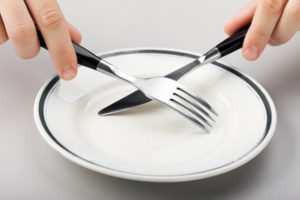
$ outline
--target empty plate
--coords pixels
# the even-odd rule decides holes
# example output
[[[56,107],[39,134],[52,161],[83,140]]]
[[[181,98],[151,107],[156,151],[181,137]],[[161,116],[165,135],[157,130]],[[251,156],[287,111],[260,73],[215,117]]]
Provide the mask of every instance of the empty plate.
[[[240,166],[252,159],[266,147],[273,135],[276,124],[276,114],[274,105],[269,95],[255,80],[233,68],[219,62],[215,62],[199,68],[180,80],[212,105],[219,115],[212,131],[208,134],[172,110],[156,102],[152,102],[122,113],[106,116],[99,116],[98,111],[135,90],[131,85],[98,72],[80,66],[78,76],[74,80],[66,82],[56,76],[47,81],[40,90],[37,96],[34,108],[35,121],[41,134],[50,146],[67,158],[80,165],[98,172],[122,178],[145,181],[160,182],[174,182],[200,179],[217,175],[227,172]],[[176,50],[152,49],[133,49],[112,52],[101,55],[106,60],[133,75],[143,77],[162,76],[196,59],[200,55]]]

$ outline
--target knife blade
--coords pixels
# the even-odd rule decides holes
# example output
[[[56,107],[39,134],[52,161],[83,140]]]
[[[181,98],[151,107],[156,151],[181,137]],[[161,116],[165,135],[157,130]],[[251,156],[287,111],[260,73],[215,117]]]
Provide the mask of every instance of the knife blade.
[[[243,44],[245,37],[251,24],[248,24],[240,29],[235,33],[220,43],[202,56],[195,60],[167,75],[165,77],[175,80],[178,80],[188,73],[204,64],[212,62],[237,50],[241,48]],[[103,109],[98,112],[99,115],[106,115],[115,113],[123,111],[141,105],[150,101],[152,101],[143,94],[143,93],[139,91],[135,91],[135,92],[129,95],[114,103]]]

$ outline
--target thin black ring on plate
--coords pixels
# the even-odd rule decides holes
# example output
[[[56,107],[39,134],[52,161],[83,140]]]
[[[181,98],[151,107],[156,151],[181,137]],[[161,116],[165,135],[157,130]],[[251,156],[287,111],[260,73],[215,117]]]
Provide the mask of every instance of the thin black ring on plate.
[[[213,64],[236,75],[237,76],[242,79],[252,87],[256,91],[258,95],[261,99],[265,107],[267,120],[266,121],[266,126],[263,137],[255,147],[254,147],[248,152],[239,159],[215,168],[208,170],[197,172],[185,174],[173,175],[156,175],[135,173],[116,169],[97,164],[82,157],[76,154],[67,148],[56,139],[49,129],[46,122],[44,112],[44,106],[48,95],[57,82],[60,80],[59,76],[54,77],[47,85],[41,95],[38,105],[39,117],[42,125],[45,130],[49,136],[56,144],[69,153],[78,158],[84,161],[97,166],[103,168],[113,171],[129,174],[142,176],[153,177],[174,177],[189,176],[198,174],[205,173],[219,169],[232,164],[245,157],[251,152],[263,141],[270,129],[272,120],[272,114],[271,107],[269,103],[267,98],[262,90],[250,79],[234,69],[227,66],[219,62],[215,61]],[[170,50],[150,49],[143,49],[139,50],[127,50],[110,53],[105,54],[100,57],[105,58],[123,55],[142,53],[159,54],[167,54],[187,57],[195,59],[199,58],[199,55]]]

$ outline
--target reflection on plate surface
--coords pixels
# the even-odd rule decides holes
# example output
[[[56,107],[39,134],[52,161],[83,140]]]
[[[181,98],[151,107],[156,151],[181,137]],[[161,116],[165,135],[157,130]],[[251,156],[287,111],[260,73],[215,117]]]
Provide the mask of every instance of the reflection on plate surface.
[[[205,133],[196,126],[168,108],[155,102],[149,103],[117,115],[105,116],[98,116],[98,111],[135,90],[133,87],[121,81],[84,67],[80,68],[76,79],[69,82],[62,81],[56,77],[48,81],[41,89],[37,97],[34,110],[36,123],[42,135],[50,145],[66,157],[79,164],[99,172],[119,177],[137,180],[166,182],[194,180],[212,176],[226,172],[240,166],[254,157],[267,145],[274,132],[276,121],[276,112],[272,101],[267,93],[257,82],[235,70],[220,63],[204,65],[179,81],[185,84],[210,103],[220,115],[215,126],[210,134]],[[146,49],[142,50],[127,50],[104,54],[106,60],[131,74],[143,77],[162,76],[194,60],[198,55],[169,50]]]

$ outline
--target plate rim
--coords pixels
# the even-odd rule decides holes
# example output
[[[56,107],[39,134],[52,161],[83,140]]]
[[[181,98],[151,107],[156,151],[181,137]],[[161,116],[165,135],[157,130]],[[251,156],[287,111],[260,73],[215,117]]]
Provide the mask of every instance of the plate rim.
[[[257,87],[256,90],[251,84],[251,88],[257,92],[258,89],[262,94],[259,94],[259,99],[263,95],[270,106],[271,118],[268,130],[263,138],[258,145],[257,145],[244,156],[237,160],[222,167],[208,171],[205,171],[181,175],[167,175],[169,176],[139,174],[118,170],[95,164],[78,156],[67,149],[60,145],[56,138],[50,136],[45,129],[42,121],[41,121],[39,108],[42,94],[52,81],[58,82],[59,78],[57,74],[49,78],[41,87],[36,96],[33,108],[34,120],[38,130],[44,139],[52,148],[71,161],[81,166],[100,173],[120,178],[132,180],[152,182],[180,182],[204,179],[225,173],[233,170],[247,163],[259,154],[267,146],[274,134],[277,122],[277,115],[274,103],[267,91],[254,79],[236,68],[219,60],[213,63],[219,66],[221,65],[227,68],[231,72],[242,76],[252,82]],[[144,51],[147,53],[169,53],[173,55],[187,55],[191,58],[201,56],[201,54],[177,49],[144,47],[142,48],[128,48],[96,54],[104,58],[118,55],[140,53]],[[266,108],[265,103],[264,106]]]

